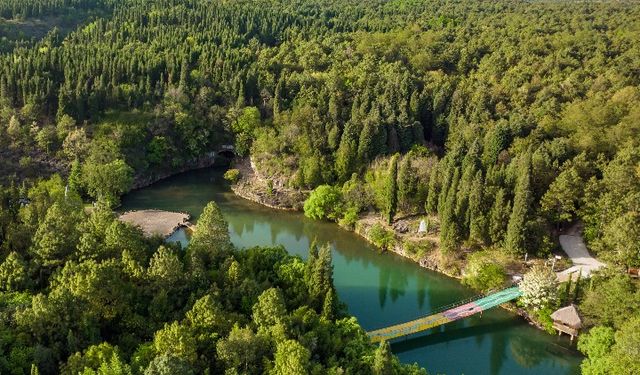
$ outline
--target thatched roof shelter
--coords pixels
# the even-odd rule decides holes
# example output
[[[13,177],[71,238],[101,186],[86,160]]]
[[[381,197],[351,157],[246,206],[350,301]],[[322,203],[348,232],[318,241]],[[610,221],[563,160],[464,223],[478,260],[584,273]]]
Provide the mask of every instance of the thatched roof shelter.
[[[564,325],[576,329],[580,329],[582,326],[582,321],[575,306],[572,303],[571,305],[561,308],[552,313],[551,316],[554,322],[563,324]]]

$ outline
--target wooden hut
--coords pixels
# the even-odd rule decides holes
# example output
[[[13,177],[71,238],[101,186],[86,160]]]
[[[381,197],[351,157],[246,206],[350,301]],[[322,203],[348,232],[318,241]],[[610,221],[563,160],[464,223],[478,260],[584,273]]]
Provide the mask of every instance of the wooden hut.
[[[575,306],[572,303],[571,305],[561,308],[552,313],[551,317],[553,321],[553,328],[557,330],[559,335],[563,333],[563,332],[570,335],[572,341],[577,335],[582,326],[582,322],[577,310]]]

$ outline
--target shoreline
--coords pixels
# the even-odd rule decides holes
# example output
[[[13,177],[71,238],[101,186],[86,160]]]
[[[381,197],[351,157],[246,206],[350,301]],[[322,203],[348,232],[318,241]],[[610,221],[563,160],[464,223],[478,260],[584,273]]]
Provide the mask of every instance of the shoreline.
[[[463,277],[459,271],[455,273],[447,271],[440,261],[436,258],[424,256],[418,259],[407,253],[403,246],[405,243],[402,239],[398,240],[398,235],[392,227],[394,238],[394,243],[387,248],[382,248],[374,242],[370,235],[370,230],[373,225],[368,225],[369,221],[367,216],[359,218],[353,228],[347,228],[334,223],[336,226],[353,233],[357,235],[380,250],[380,252],[391,252],[396,255],[409,260],[420,267],[455,279],[460,283]],[[260,178],[255,173],[249,174],[249,178],[244,174],[249,170],[253,172],[252,164],[247,166],[246,160],[239,163],[235,162],[230,166],[241,170],[241,175],[238,181],[230,185],[232,192],[237,196],[269,208],[283,211],[298,212],[302,211],[303,201],[296,204],[284,206],[278,204],[278,200],[273,200],[269,201],[263,198],[259,189],[255,189],[253,184],[257,181],[260,182]],[[509,302],[498,306],[522,318],[531,326],[548,333],[541,324],[534,319],[529,313],[514,303],[516,302]],[[290,194],[289,189],[284,192],[274,187],[274,195],[281,194]]]
[[[141,189],[176,175],[194,170],[212,167],[214,166],[218,158],[214,155],[205,155],[185,163],[181,167],[167,171],[145,175],[140,175],[134,176],[134,180],[130,189],[127,193],[132,191]]]

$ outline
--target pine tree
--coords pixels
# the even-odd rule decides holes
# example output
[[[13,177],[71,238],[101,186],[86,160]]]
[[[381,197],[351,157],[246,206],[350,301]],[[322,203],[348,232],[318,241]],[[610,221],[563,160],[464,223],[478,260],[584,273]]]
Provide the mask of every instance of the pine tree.
[[[417,188],[417,177],[415,168],[412,167],[411,160],[411,153],[402,158],[398,173],[398,204],[401,209],[405,211],[411,207],[412,199],[416,192]]]
[[[398,168],[398,159],[400,155],[396,154],[391,158],[390,162],[386,184],[385,189],[385,197],[386,201],[385,208],[385,214],[387,222],[391,224],[395,215],[397,208],[398,196],[397,198],[398,190],[397,182]]]
[[[337,302],[334,289],[330,288],[325,294],[323,306],[322,311],[322,317],[327,320],[334,320],[336,316],[336,306]]]
[[[315,306],[321,308],[327,292],[333,289],[333,275],[332,254],[329,246],[325,245],[319,251],[317,260],[314,262],[310,282],[308,285],[309,289],[309,294]]]
[[[478,244],[483,244],[486,242],[487,234],[487,218],[484,212],[484,180],[482,176],[482,172],[478,171],[474,179],[469,195],[469,214],[470,218],[469,233],[469,239]]]
[[[68,188],[76,192],[80,192],[82,179],[80,162],[75,158],[73,162],[72,162],[70,171],[67,182],[68,184]]]
[[[312,281],[315,264],[318,258],[318,250],[317,241],[318,240],[314,239],[311,244],[309,248],[309,252],[308,257],[305,264],[305,281],[309,291],[312,289]]]
[[[490,224],[489,233],[492,244],[498,244],[503,241],[511,209],[510,208],[510,202],[505,201],[505,191],[501,187],[496,194],[495,199],[490,214]]]
[[[505,246],[508,251],[514,254],[524,254],[526,251],[526,245],[525,241],[526,235],[526,222],[528,218],[531,198],[530,178],[531,160],[530,153],[527,153],[521,161],[520,171],[515,191],[514,203],[508,224],[505,242]]]
[[[441,160],[439,167],[440,173],[440,178],[443,179],[437,200],[437,211],[440,215],[444,210],[445,202],[447,201],[447,197],[452,180],[453,177],[457,168],[454,167],[453,162],[450,158],[445,157],[445,158]]]
[[[467,164],[463,169],[463,173],[459,183],[458,191],[456,193],[456,203],[455,214],[460,231],[462,236],[466,238],[469,230],[470,221],[469,202],[469,196],[470,192],[476,172],[474,164]]]
[[[441,247],[443,252],[449,252],[455,250],[458,244],[459,236],[459,230],[455,215],[456,199],[460,173],[459,168],[455,168],[454,174],[452,180],[447,196],[443,205],[442,213],[440,213],[440,231]]]
[[[374,361],[372,370],[374,375],[384,375],[393,374],[393,365],[391,351],[388,343],[385,340],[381,341],[379,346],[376,350],[374,356]]]
[[[238,92],[236,100],[236,108],[239,109],[244,108],[245,104],[246,104],[245,99],[245,91],[244,84],[240,83],[238,88]]]
[[[350,177],[352,173],[356,168],[357,142],[357,125],[352,121],[348,121],[345,126],[336,155],[335,168],[338,175],[338,180],[341,182],[347,181]]]
[[[440,172],[439,163],[434,165],[434,166],[429,177],[428,193],[425,205],[425,209],[428,213],[433,214],[437,213],[438,200],[441,176]]]

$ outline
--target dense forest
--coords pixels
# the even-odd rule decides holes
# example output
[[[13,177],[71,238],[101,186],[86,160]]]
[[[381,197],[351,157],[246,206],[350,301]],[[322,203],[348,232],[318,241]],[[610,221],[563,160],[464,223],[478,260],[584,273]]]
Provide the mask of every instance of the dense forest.
[[[637,284],[621,273],[640,264],[640,6],[631,1],[520,1],[368,0],[364,1],[28,0],[0,0],[0,181],[5,184],[0,209],[0,283],[2,306],[1,372],[28,373],[32,362],[43,373],[89,368],[88,372],[192,371],[283,372],[284,358],[295,357],[309,372],[374,371],[384,365],[401,369],[384,346],[373,353],[356,324],[344,317],[335,300],[328,285],[316,296],[308,266],[276,249],[235,250],[214,242],[190,246],[186,253],[141,238],[135,230],[118,224],[108,212],[135,181],[185,168],[230,142],[239,157],[250,157],[258,172],[278,186],[312,192],[305,208],[309,216],[353,226],[360,216],[374,211],[387,223],[411,215],[425,215],[438,232],[437,251],[446,259],[468,258],[485,265],[488,250],[511,258],[546,257],[557,248],[556,233],[579,220],[590,249],[613,270],[597,277],[571,300],[581,306],[594,333],[586,335],[580,349],[588,355],[583,371],[639,368],[636,333],[640,324]],[[186,342],[180,357],[166,357],[164,340]],[[22,35],[16,28],[33,23],[50,26],[43,35]],[[112,282],[124,294],[103,296],[93,285]],[[276,321],[264,322],[259,309],[278,311]],[[81,201],[97,201],[97,208],[86,214]],[[256,350],[248,354],[242,340],[256,342]],[[247,292],[238,294],[237,286],[247,284]],[[197,317],[201,308],[213,317]]]

